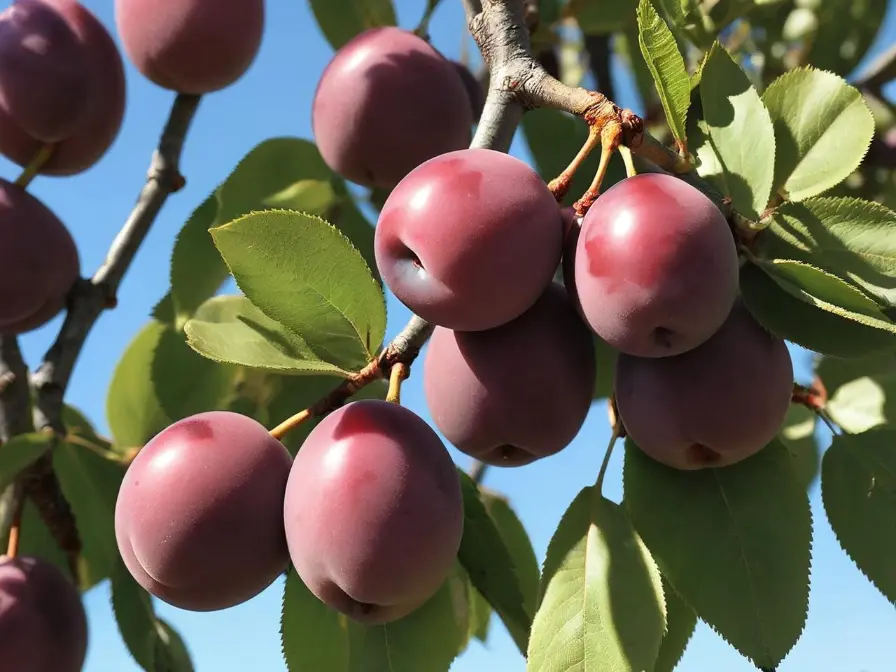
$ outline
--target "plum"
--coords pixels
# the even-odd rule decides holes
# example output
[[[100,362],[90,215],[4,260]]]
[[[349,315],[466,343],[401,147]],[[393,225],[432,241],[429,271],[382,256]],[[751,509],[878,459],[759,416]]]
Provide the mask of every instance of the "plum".
[[[739,265],[734,238],[723,214],[708,197],[680,179],[666,174],[644,173],[621,181],[601,195],[585,216],[575,255],[575,286],[585,319],[597,335],[621,352],[640,357],[664,357],[683,353],[706,341],[725,321],[734,302],[738,286]]]
[[[441,433],[459,450],[488,464],[511,467],[524,465],[560,451],[573,440],[587,417],[595,384],[595,352],[590,331],[576,314],[562,287],[553,283],[529,310],[511,322],[491,330],[475,332],[457,332],[437,327],[430,341],[424,364],[424,393],[433,421]]]
[[[328,415],[312,430],[296,456],[289,479],[283,510],[290,556],[299,575],[310,591],[331,608],[370,626],[398,620],[418,608],[436,593],[453,568],[463,530],[463,507],[457,470],[441,439],[418,415],[396,403],[372,399],[354,401]]]
[[[86,99],[89,88],[89,72],[86,54],[78,38],[66,21],[54,7],[38,0],[19,0],[0,13],[0,110],[27,135],[44,143],[53,143],[70,136],[86,112]]]
[[[459,75],[467,92],[470,103],[473,120],[478,120],[482,113],[485,101],[485,93],[482,86],[476,77],[465,64],[457,61],[450,61]]]
[[[395,27],[380,27],[362,32],[339,50],[325,69],[315,92],[312,113],[313,133],[322,156],[332,170],[351,181],[364,186],[391,189],[414,168],[432,157],[469,146],[473,119],[468,96],[463,82],[454,67],[426,41],[411,32]]]
[[[80,275],[80,259],[74,240],[66,227],[50,209],[23,188],[0,178],[0,334],[20,334],[40,327],[57,315],[65,306],[67,295]]]
[[[450,329],[468,331],[491,329],[513,320],[533,305],[549,284],[562,256],[563,229],[559,206],[538,174],[523,161],[501,152],[485,149],[466,149],[448,153],[429,160],[408,174],[389,195],[380,213],[375,233],[375,258],[382,277],[397,299],[425,320]]]
[[[8,557],[0,555],[0,659],[4,670],[27,672],[80,672],[86,658],[88,630],[85,610],[78,590],[55,566],[42,558],[27,556]]]
[[[721,328],[708,340],[696,348],[680,355],[663,358],[640,358],[622,354],[617,359],[615,389],[618,411],[628,434],[641,450],[654,459],[676,469],[690,470],[731,465],[749,457],[765,447],[780,430],[789,408],[793,386],[793,371],[791,358],[785,343],[765,330],[738,301]]]
[[[167,427],[143,447],[127,470],[119,492],[115,512],[115,532],[120,553],[130,573],[147,591],[174,606],[193,611],[210,611],[232,607],[254,597],[272,583],[289,563],[282,514],[283,499],[292,461],[285,447],[251,417],[228,411],[209,411],[190,416]]]
[[[125,52],[141,74],[158,86],[182,93],[201,95],[222,89],[234,83],[248,70],[260,48],[265,20],[264,0],[254,0],[168,0],[160,12],[158,0],[115,0],[115,21]]]
[[[83,172],[92,166],[105,154],[117,137],[123,120],[126,94],[123,62],[115,43],[102,23],[86,8],[75,0],[33,0],[45,4],[57,11],[77,37],[81,44],[88,68],[88,89],[83,102],[84,111],[70,136],[55,145],[53,153],[39,173],[48,175],[67,176]],[[28,165],[44,143],[39,139],[31,136],[14,121],[7,112],[0,108],[0,153],[21,166]]]

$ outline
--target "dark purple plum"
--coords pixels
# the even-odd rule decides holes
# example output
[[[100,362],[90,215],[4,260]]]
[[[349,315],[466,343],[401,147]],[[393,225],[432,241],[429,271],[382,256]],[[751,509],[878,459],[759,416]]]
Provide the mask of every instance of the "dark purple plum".
[[[310,433],[295,458],[286,492],[284,516],[290,555],[297,572],[310,591],[331,608],[367,625],[396,621],[415,610],[435,594],[453,569],[463,530],[463,507],[457,470],[441,439],[417,414],[395,403],[370,399],[352,402],[325,417]]]
[[[54,565],[38,557],[19,556],[13,559],[0,555],[0,662],[3,670],[27,672],[81,672],[85,660],[88,640],[88,628],[85,610],[78,590]]]
[[[465,64],[457,61],[451,61],[459,75],[467,92],[470,103],[473,120],[478,120],[482,113],[485,101],[485,93],[481,84],[476,77]]]
[[[738,301],[721,328],[708,340],[696,348],[680,355],[663,358],[640,358],[622,354],[617,361],[615,384],[616,403],[627,433],[640,449],[656,460],[676,469],[690,470],[731,465],[752,456],[768,444],[780,430],[789,408],[793,387],[792,359],[783,340],[770,335]]]
[[[182,93],[201,95],[222,89],[234,83],[248,70],[260,48],[264,27],[265,12],[263,0],[168,0],[160,12],[158,0],[115,0],[115,21],[125,52],[141,74],[158,86]]]
[[[517,317],[533,305],[551,281],[562,254],[563,230],[559,206],[538,174],[524,162],[501,152],[484,149],[467,149],[441,155],[414,169],[390,194],[381,211],[375,233],[375,261],[384,280],[396,297],[416,314],[437,325],[456,330],[473,331],[492,329]]]
[[[575,255],[575,286],[585,319],[597,335],[619,351],[639,357],[666,357],[686,352],[707,340],[724,322],[734,302],[738,285],[738,258],[733,236],[724,216],[708,197],[678,178],[660,173],[645,173],[621,181],[601,195],[585,216]]]
[[[67,295],[80,275],[80,262],[77,248],[67,228],[49,208],[21,187],[0,178],[0,334],[21,334],[38,328],[56,316],[65,306]]]
[[[312,114],[313,133],[322,156],[332,170],[351,181],[364,186],[391,189],[409,172],[428,159],[470,145],[473,118],[465,86],[452,64],[423,39],[408,31],[395,27],[380,27],[361,33],[340,49],[325,69],[315,92]]]
[[[552,283],[532,308],[511,322],[491,330],[475,332],[455,332],[438,326],[430,340],[424,364],[424,390],[427,403],[436,427],[459,450],[488,464],[509,467],[520,466],[559,452],[574,439],[587,417],[595,384],[595,352],[590,331],[577,315],[561,285]]]
[[[193,611],[210,611],[228,608],[249,600],[270,585],[289,564],[282,514],[283,499],[291,465],[290,453],[263,426],[250,417],[227,411],[210,411],[185,418],[164,429],[142,448],[127,470],[118,497],[115,513],[115,530],[119,550],[130,573],[147,591],[174,606]]]

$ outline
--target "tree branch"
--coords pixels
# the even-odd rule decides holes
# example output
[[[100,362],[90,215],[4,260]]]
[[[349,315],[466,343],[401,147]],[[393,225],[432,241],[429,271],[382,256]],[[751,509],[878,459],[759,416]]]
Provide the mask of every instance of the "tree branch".
[[[28,372],[15,336],[0,335],[0,444],[19,434],[27,433],[33,430],[30,405],[30,390],[28,384]],[[14,516],[24,497],[24,485],[20,479],[5,489],[0,497],[0,539],[5,539],[12,524]]]
[[[896,78],[896,45],[893,45],[880,54],[869,64],[861,75],[853,84],[856,88],[866,88],[877,94],[879,94],[882,87]]]
[[[179,171],[179,162],[186,134],[198,107],[201,97],[179,94],[175,100],[157,148],[153,156],[145,184],[130,215],[112,244],[104,263],[90,280],[81,280],[73,290],[65,320],[57,339],[47,352],[42,363],[32,377],[32,385],[36,393],[35,422],[38,429],[49,427],[61,432],[61,414],[64,395],[75,365],[89,333],[104,309],[114,307],[118,288],[146,235],[169,195],[183,187],[185,182]]]

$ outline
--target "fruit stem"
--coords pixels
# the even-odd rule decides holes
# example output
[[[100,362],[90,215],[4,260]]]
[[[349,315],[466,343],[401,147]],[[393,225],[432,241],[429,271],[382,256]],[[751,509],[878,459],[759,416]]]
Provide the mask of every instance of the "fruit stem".
[[[32,159],[25,167],[22,172],[16,180],[15,184],[23,188],[27,188],[30,183],[49,160],[52,155],[55,146],[51,144],[43,144],[37,151],[35,155]]]
[[[600,124],[594,123],[589,125],[589,131],[587,139],[577,154],[566,168],[562,171],[560,175],[549,182],[547,186],[558,202],[562,201],[571,186],[572,180],[575,174],[596,146],[600,143],[601,137]]]
[[[626,173],[627,177],[633,177],[637,174],[637,170],[634,164],[632,152],[630,148],[624,145],[620,145],[618,149],[625,165]]]
[[[11,559],[16,557],[18,552],[25,496],[22,496],[17,498],[13,521],[9,531],[8,539],[8,543],[6,555]]]
[[[424,39],[428,39],[429,25],[432,15],[439,4],[441,0],[428,0],[424,14],[414,32],[415,34]]]
[[[577,215],[584,216],[597,198],[600,193],[602,184],[607,172],[610,160],[614,151],[619,148],[623,137],[622,125],[616,120],[611,120],[603,126],[600,134],[601,144],[601,153],[600,162],[594,179],[586,192],[573,206]]]
[[[476,459],[471,466],[469,472],[470,477],[477,485],[481,484],[488,467],[487,464]]]
[[[284,436],[307,420],[312,417],[311,409],[305,409],[292,416],[268,432],[274,439],[282,440]]]
[[[620,437],[619,424],[614,428],[602,461],[595,485],[595,488],[598,493],[602,492],[603,483],[613,450],[616,442]]]
[[[816,412],[817,416],[821,419],[835,437],[843,433],[833,420],[825,409],[817,409]]]
[[[390,374],[389,385],[386,400],[393,403],[400,404],[400,397],[401,385],[404,380],[408,378],[409,374],[409,369],[408,365],[402,362],[397,362],[392,366]]]

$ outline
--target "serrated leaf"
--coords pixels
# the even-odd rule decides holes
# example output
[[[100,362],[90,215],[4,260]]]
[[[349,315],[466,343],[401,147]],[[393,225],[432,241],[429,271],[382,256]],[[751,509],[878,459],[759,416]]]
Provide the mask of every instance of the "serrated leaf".
[[[791,404],[779,437],[791,458],[796,475],[802,484],[807,488],[811,486],[819,472],[821,455],[821,450],[815,435],[818,419],[814,412],[801,404]]]
[[[487,642],[490,629],[490,624],[493,611],[487,600],[477,590],[471,589],[471,611],[470,615],[471,623],[471,634],[483,643]]]
[[[690,99],[690,83],[684,60],[673,35],[668,26],[659,15],[650,0],[640,0],[637,9],[637,20],[639,28],[639,44],[645,61],[652,74],[669,126],[676,140],[683,145],[686,141],[686,122]]]
[[[608,398],[612,395],[614,387],[614,378],[615,364],[618,357],[618,351],[613,348],[601,338],[593,335],[595,347],[596,371],[595,386],[593,397],[595,400]]]
[[[188,648],[180,635],[168,622],[159,618],[156,622],[156,630],[157,636],[155,640],[154,659],[155,672],[194,672],[194,668]]]
[[[291,672],[312,672],[317,670],[331,672],[348,672],[350,660],[349,637],[349,621],[346,617],[329,608],[309,591],[298,575],[294,568],[290,568],[285,584],[280,626],[282,649],[287,668]]]
[[[896,438],[896,431],[886,428],[879,428],[860,434],[835,436],[822,461],[822,500],[830,523],[841,545],[859,568],[891,603],[896,604],[896,564],[892,561],[896,553],[896,453],[893,449]]]
[[[797,479],[787,450],[776,440],[747,460],[723,468],[681,472],[655,462],[628,440],[626,447],[624,474],[625,503],[634,524],[669,583],[706,623],[714,628],[743,655],[760,667],[775,667],[787,654],[803,632],[808,606],[810,554],[812,532],[810,507],[806,491]]]
[[[896,414],[896,373],[862,376],[840,386],[829,399],[826,408],[834,422],[849,433],[861,433],[874,427],[892,423]]]
[[[111,574],[111,596],[113,613],[120,633],[127,648],[137,664],[148,672],[154,672],[153,663],[155,658],[156,618],[149,595],[136,582],[126,568],[120,558],[116,563]]]
[[[693,634],[697,624],[697,617],[695,613],[664,579],[662,583],[667,613],[667,624],[655,665],[652,672],[673,672],[681,659]]]
[[[494,522],[511,557],[523,599],[523,605],[530,620],[534,616],[539,595],[540,573],[539,564],[526,529],[506,498],[492,493],[481,491],[481,498],[488,513]]]
[[[295,374],[318,374],[332,376],[347,377],[350,373],[337,366],[321,360],[301,337],[266,315],[243,296],[218,296],[208,300],[184,326],[188,346],[203,356],[212,360],[255,368]]]
[[[7,486],[13,482],[18,474],[33,463],[52,447],[54,439],[53,434],[37,433],[30,433],[15,436],[5,443],[0,442],[0,491],[4,490]]]
[[[849,280],[886,305],[896,306],[896,213],[877,203],[854,198],[814,197],[800,203],[786,203],[777,210],[769,226],[758,235],[759,255],[765,258],[786,258],[809,263],[830,273]]]
[[[783,187],[792,201],[800,201],[823,192],[841,182],[859,166],[869,146],[875,130],[874,119],[860,92],[835,74],[811,68],[802,68],[785,73],[770,84],[763,94],[762,100],[769,112],[775,131],[775,171],[774,192]]]
[[[467,474],[458,469],[463,494],[464,514],[464,529],[458,558],[468,575],[473,586],[483,595],[503,621],[515,643],[522,653],[526,651],[531,620],[526,611],[517,571],[505,542],[497,526],[480,498],[477,486]]]
[[[19,554],[23,556],[32,556],[39,557],[49,562],[59,569],[66,577],[73,578],[66,554],[61,548],[39,513],[34,503],[26,499],[22,515],[21,534],[19,542]],[[86,563],[82,563],[78,585],[81,590],[87,590],[105,577],[101,576],[94,577]],[[4,535],[0,535],[3,550],[7,548],[8,538]]]
[[[740,274],[740,287],[742,296],[746,305],[755,318],[774,334],[816,352],[832,356],[850,358],[864,357],[871,353],[896,347],[896,339],[892,333],[841,317],[797,298],[785,290],[765,272],[754,264],[749,263],[742,266]]]
[[[381,288],[372,275],[364,259],[343,234],[322,219],[290,211],[271,210],[248,215],[212,230],[213,237],[240,288],[255,305],[270,317],[301,336],[318,358],[341,368],[354,370],[365,366],[382,342],[386,321],[385,299]]]
[[[769,201],[774,176],[775,156],[775,138],[771,119],[758,94],[743,71],[720,44],[715,42],[703,67],[700,91],[704,118],[712,146],[723,167],[726,195],[730,196],[736,209],[748,218],[757,220]]]
[[[396,17],[391,0],[310,0],[310,5],[322,33],[334,49],[339,49],[362,31],[376,27],[396,25]]]
[[[579,493],[565,513],[548,547],[542,578],[542,599],[533,622],[528,654],[527,672],[641,672],[651,670],[657,658],[665,628],[666,612],[659,572],[647,549],[632,526],[624,509],[603,497],[592,487],[586,487]]]
[[[830,70],[845,77],[849,75],[866,54],[883,24],[888,4],[886,0],[825,0],[817,5],[815,12],[818,19],[818,27],[807,52],[802,60],[824,70]]]
[[[834,396],[840,387],[858,378],[869,376],[896,374],[896,352],[888,351],[857,359],[844,359],[828,357],[817,357],[815,363],[815,372],[822,380],[829,397]]]

